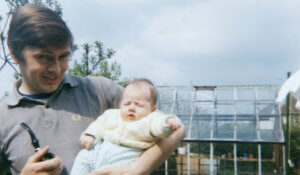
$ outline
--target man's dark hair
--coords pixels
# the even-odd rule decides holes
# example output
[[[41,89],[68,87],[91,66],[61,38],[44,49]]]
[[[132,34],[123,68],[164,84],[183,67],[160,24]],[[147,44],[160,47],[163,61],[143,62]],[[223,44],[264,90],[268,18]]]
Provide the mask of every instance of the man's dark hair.
[[[48,8],[31,4],[18,8],[14,13],[11,20],[9,29],[8,34],[7,42],[8,46],[11,50],[15,58],[19,61],[23,61],[23,50],[27,47],[42,48],[46,48],[50,47],[59,48],[68,46],[73,47],[73,37],[71,32],[66,24],[58,14],[58,13]]]

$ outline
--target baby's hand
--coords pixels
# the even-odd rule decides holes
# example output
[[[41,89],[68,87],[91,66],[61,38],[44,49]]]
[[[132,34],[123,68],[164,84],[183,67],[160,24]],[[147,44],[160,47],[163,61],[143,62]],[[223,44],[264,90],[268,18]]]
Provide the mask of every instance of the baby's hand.
[[[80,139],[81,146],[86,149],[89,150],[91,149],[93,144],[95,140],[96,139],[92,136],[84,134],[84,135],[81,136]]]
[[[172,118],[168,118],[170,119],[167,119],[167,124],[173,131],[178,129],[180,126],[180,121],[176,119]]]

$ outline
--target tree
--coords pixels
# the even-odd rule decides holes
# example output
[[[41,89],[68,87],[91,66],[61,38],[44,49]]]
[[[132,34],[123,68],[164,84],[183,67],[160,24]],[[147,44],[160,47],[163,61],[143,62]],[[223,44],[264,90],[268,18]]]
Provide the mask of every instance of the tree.
[[[82,57],[80,58],[79,63],[76,59],[74,62],[73,67],[69,69],[69,73],[73,75],[83,76],[84,77],[89,75],[96,76],[103,76],[108,78],[119,83],[120,85],[124,86],[127,84],[128,80],[126,79],[122,81],[118,80],[122,72],[121,71],[121,65],[115,61],[110,60],[115,53],[116,52],[112,49],[107,49],[105,50],[103,43],[99,41],[95,41],[93,44],[85,43],[81,45],[81,49],[83,49]],[[78,46],[74,46],[74,50],[78,50]]]

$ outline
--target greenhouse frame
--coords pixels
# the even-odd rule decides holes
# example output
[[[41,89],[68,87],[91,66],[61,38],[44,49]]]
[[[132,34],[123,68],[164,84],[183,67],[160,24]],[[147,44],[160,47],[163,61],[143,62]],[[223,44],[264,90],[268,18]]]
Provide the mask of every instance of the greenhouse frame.
[[[245,174],[252,168],[251,173],[260,175],[265,174],[286,174],[285,149],[285,141],[280,108],[276,105],[275,101],[279,87],[275,85],[239,85],[235,86],[157,86],[159,96],[158,101],[158,108],[165,113],[172,113],[177,115],[185,125],[186,135],[181,145],[176,152],[176,170],[177,174]],[[167,166],[171,163],[165,162],[164,174],[173,174]],[[268,149],[268,155],[263,151]]]

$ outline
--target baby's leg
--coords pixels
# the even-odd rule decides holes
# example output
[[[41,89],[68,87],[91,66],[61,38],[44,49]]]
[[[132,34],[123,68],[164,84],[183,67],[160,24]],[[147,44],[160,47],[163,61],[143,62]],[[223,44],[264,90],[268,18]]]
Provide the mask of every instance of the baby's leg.
[[[103,168],[110,167],[110,166],[123,165],[129,164],[135,161],[140,155],[142,151],[139,149],[122,146],[112,143],[108,141],[104,141],[102,145],[101,150],[98,155],[98,156],[102,158],[102,160],[96,162],[96,169],[99,170]]]
[[[71,175],[85,175],[91,172],[95,171],[95,164],[98,158],[97,157],[99,150],[100,152],[101,142],[97,142],[96,144],[95,142],[94,148],[90,150],[83,149],[79,152],[74,161],[73,166],[71,171]]]

